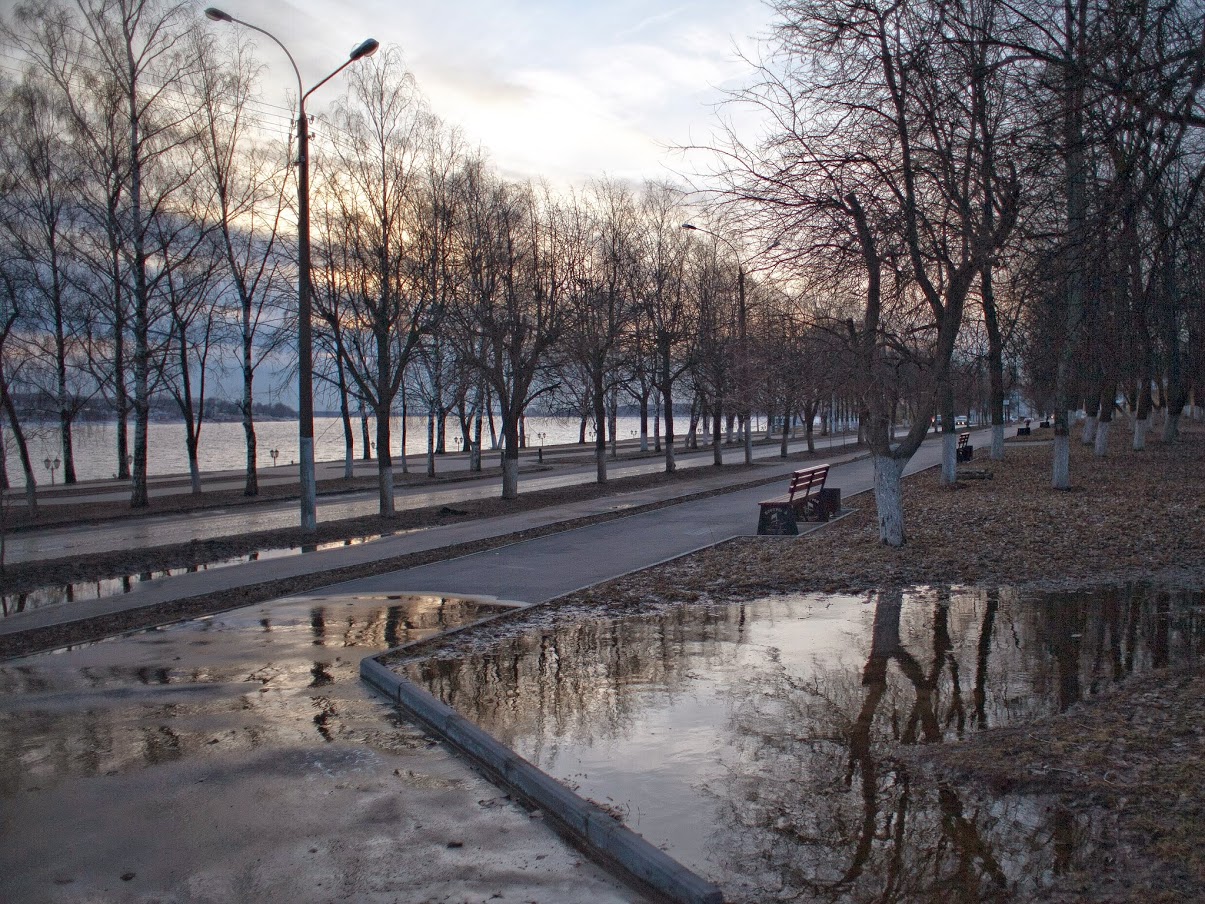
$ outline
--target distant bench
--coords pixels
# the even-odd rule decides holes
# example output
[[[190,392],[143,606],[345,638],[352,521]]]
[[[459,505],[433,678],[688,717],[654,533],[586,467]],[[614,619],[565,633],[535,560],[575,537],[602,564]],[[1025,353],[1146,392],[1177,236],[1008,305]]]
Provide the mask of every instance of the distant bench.
[[[969,443],[970,437],[970,433],[964,433],[959,435],[956,451],[956,462],[967,462],[972,460],[974,447]]]
[[[757,534],[762,535],[798,535],[797,523],[801,519],[807,522],[814,516],[817,521],[825,521],[840,509],[840,489],[826,489],[825,485],[830,465],[826,464],[793,471],[787,495],[759,502],[759,520]]]

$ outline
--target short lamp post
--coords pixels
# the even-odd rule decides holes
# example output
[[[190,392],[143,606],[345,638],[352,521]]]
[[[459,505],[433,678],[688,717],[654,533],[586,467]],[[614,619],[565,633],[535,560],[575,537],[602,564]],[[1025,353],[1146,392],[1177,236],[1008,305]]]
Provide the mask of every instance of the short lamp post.
[[[60,459],[56,456],[53,460],[48,457],[44,459],[44,464],[46,468],[50,473],[52,486],[55,485],[55,471],[59,468],[61,463]]]
[[[311,94],[352,63],[372,55],[379,47],[379,42],[370,38],[355,47],[345,62],[307,91],[303,87],[300,73],[293,58],[283,43],[268,31],[232,16],[214,7],[208,7],[204,13],[209,20],[238,24],[263,34],[279,46],[289,60],[297,79],[298,99],[297,137],[298,141],[298,331],[300,502],[300,518],[302,530],[316,531],[316,486],[314,453],[313,368],[311,306],[310,233],[308,151],[309,131],[305,103]]]
[[[543,450],[544,442],[546,435],[544,432],[539,432],[537,435],[540,444],[538,454],[538,460],[541,464],[543,461]]]
[[[274,448],[270,450],[269,454],[273,461],[273,466],[275,467],[280,453],[279,449]]]

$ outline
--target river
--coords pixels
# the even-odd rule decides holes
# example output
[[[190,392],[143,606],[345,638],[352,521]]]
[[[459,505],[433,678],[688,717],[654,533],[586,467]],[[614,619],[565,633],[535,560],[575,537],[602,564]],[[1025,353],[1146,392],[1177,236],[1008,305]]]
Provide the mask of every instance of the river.
[[[113,478],[117,473],[115,423],[77,424],[73,431],[77,478],[82,481]],[[243,470],[245,466],[245,443],[241,422],[211,422],[203,424],[199,454],[201,471]],[[188,472],[188,465],[183,422],[158,422],[150,424],[148,443],[148,474],[153,476]],[[278,450],[277,465],[293,464],[297,458],[298,432],[296,421],[259,421],[256,426],[258,466],[272,467],[271,449]],[[39,484],[63,481],[62,466],[47,469],[45,460],[61,459],[58,432],[54,423],[25,426]],[[571,417],[527,417],[526,432],[528,446],[577,443],[579,435],[579,420]],[[344,453],[342,424],[338,417],[320,416],[315,418],[315,455],[316,461],[341,460]],[[408,417],[405,449],[408,455],[425,455],[427,443],[427,421],[421,417]],[[4,438],[5,460],[11,482],[21,484],[21,469],[15,443],[6,429]],[[624,440],[638,435],[639,417],[619,417],[617,424],[618,436]],[[448,421],[447,451],[459,451],[459,432],[454,421]],[[395,456],[401,447],[401,417],[394,419],[392,435]],[[354,422],[357,457],[362,454],[360,422]],[[488,424],[483,430],[486,449],[490,446]],[[370,438],[375,439],[375,422],[369,419]],[[131,445],[134,427],[130,426]]]

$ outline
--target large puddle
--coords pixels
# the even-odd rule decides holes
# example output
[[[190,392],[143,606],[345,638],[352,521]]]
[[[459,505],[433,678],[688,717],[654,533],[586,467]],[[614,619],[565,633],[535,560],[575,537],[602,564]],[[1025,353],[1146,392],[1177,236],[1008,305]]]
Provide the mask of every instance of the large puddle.
[[[986,797],[977,789],[917,780],[895,752],[902,745],[950,741],[987,728],[1019,724],[1066,708],[1133,673],[1196,662],[1205,650],[1203,595],[1135,587],[1090,595],[928,589],[854,596],[813,595],[769,598],[741,604],[675,606],[647,614],[548,611],[460,633],[428,658],[395,666],[549,773],[616,814],[630,827],[724,889],[729,901],[795,900],[798,896],[847,901],[985,900],[1022,895],[1066,869],[1091,863],[1100,830],[1032,796]]]

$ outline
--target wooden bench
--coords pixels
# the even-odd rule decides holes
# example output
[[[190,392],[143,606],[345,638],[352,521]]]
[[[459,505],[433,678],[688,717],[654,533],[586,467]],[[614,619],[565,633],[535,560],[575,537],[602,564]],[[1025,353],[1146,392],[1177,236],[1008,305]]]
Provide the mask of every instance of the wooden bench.
[[[798,535],[797,523],[799,519],[807,521],[814,515],[817,521],[827,521],[831,511],[826,503],[825,484],[830,465],[826,464],[793,472],[787,495],[759,502],[759,512],[758,535]],[[839,509],[839,501],[835,504]]]
[[[964,433],[959,435],[956,451],[956,462],[967,462],[972,460],[974,447],[969,444],[970,437],[970,433]]]

